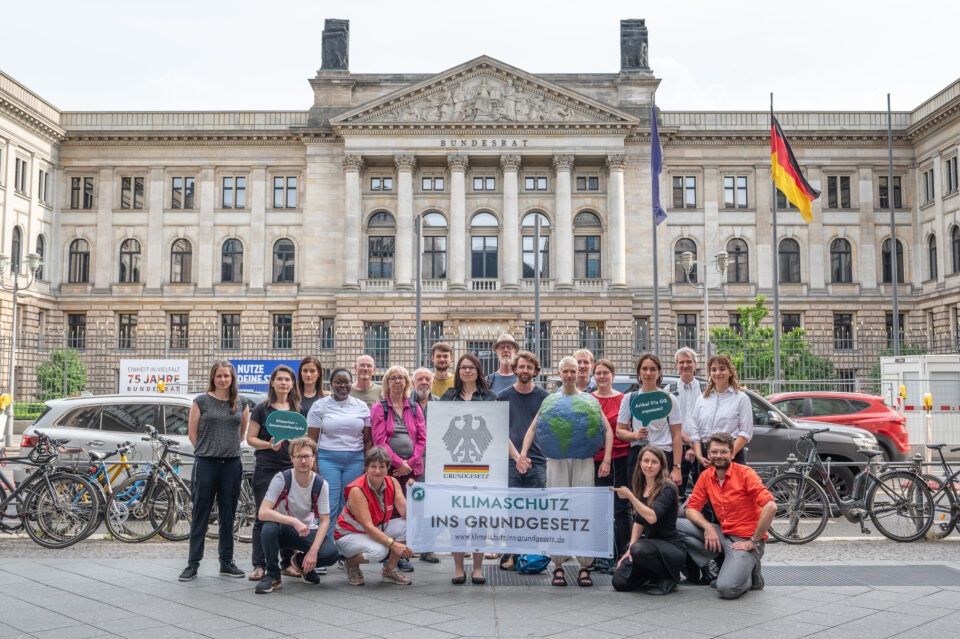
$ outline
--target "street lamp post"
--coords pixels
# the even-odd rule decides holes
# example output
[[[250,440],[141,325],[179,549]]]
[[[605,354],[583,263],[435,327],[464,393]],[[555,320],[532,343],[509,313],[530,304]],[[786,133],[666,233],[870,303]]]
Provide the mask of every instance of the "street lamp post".
[[[727,252],[723,251],[716,254],[713,262],[720,275],[720,280],[715,287],[709,287],[709,269],[703,269],[704,282],[700,285],[690,280],[690,274],[697,262],[692,252],[683,252],[679,259],[680,268],[684,273],[687,284],[703,290],[704,302],[704,361],[708,360],[710,356],[709,311],[709,292],[710,288],[720,289],[725,282],[729,263],[729,256]]]
[[[43,265],[43,258],[34,252],[26,256],[25,263],[28,268],[26,285],[20,286],[21,276],[19,270],[11,270],[11,258],[4,254],[0,254],[0,288],[12,292],[12,313],[9,367],[9,385],[8,390],[11,400],[7,408],[7,416],[4,439],[5,446],[13,446],[15,375],[16,338],[17,328],[17,302],[20,296],[20,291],[29,289],[35,281],[37,272]],[[10,276],[11,284],[7,280],[8,270]]]

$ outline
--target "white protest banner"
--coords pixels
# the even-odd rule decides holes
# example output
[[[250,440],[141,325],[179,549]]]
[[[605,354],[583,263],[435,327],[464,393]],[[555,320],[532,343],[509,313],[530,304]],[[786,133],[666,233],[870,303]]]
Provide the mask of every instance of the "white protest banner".
[[[188,393],[188,381],[189,361],[185,359],[121,359],[119,367],[119,393],[124,394],[147,393],[158,392],[158,383],[162,381],[164,385],[164,392],[171,393]]]
[[[610,558],[613,545],[613,493],[606,487],[589,487],[542,489],[516,488],[477,488],[444,484],[416,483],[408,489],[407,514],[407,544],[416,552],[436,551],[457,552],[495,552],[604,557]]]
[[[431,402],[427,413],[425,471],[426,482],[433,483],[503,487],[508,486],[509,442],[509,403],[502,402],[470,401],[466,402]]]

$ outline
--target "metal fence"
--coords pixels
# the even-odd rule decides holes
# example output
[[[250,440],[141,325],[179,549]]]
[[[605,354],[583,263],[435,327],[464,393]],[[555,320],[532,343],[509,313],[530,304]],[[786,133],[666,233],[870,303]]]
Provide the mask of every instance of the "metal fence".
[[[451,334],[435,331],[423,338],[423,361],[416,362],[416,336],[410,331],[400,334],[377,322],[357,331],[296,331],[289,328],[280,333],[261,335],[225,334],[213,327],[154,334],[121,334],[110,328],[88,329],[81,333],[53,333],[21,336],[16,343],[16,403],[25,411],[30,403],[85,391],[97,394],[117,392],[120,359],[185,359],[189,361],[189,387],[193,392],[204,389],[211,362],[220,359],[293,360],[311,354],[319,357],[327,373],[335,367],[352,367],[360,354],[373,355],[380,373],[394,363],[411,369],[429,364],[429,347],[440,339],[451,344],[456,355],[468,351],[478,355],[487,373],[498,367],[493,345],[499,334],[467,331]],[[881,392],[879,357],[892,355],[892,345],[883,331],[860,330],[852,333],[806,333],[781,340],[781,382],[773,383],[773,340],[736,337],[712,340],[711,352],[731,355],[742,382],[764,394],[784,390],[828,390]],[[541,332],[539,352],[546,378],[555,374],[556,362],[580,348],[588,348],[599,358],[611,360],[618,374],[633,375],[638,355],[653,350],[653,337],[644,330],[551,330],[547,324]],[[956,338],[919,333],[903,334],[901,354],[960,354]],[[680,346],[690,346],[702,356],[703,336],[666,329],[661,333],[660,348],[665,373],[676,373],[673,355]],[[10,338],[0,337],[0,362],[9,362]],[[525,348],[534,350],[533,330],[518,337]],[[1,366],[0,384],[7,389],[9,372],[7,366]],[[702,365],[698,374],[706,374]]]

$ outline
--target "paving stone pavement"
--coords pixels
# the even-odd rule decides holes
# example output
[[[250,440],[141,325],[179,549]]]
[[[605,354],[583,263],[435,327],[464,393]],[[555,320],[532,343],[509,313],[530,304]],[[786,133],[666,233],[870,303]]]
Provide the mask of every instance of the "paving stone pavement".
[[[615,592],[608,586],[555,588],[547,586],[451,586],[452,560],[446,555],[439,566],[416,561],[412,587],[378,583],[378,568],[366,567],[367,585],[361,588],[348,586],[344,573],[333,566],[317,587],[286,577],[282,589],[268,595],[255,595],[252,582],[219,576],[215,559],[205,561],[195,582],[177,582],[187,548],[182,544],[129,545],[89,541],[66,551],[47,552],[22,540],[0,539],[0,637],[55,637],[59,639],[114,636],[143,638],[204,637],[329,637],[339,639],[370,637],[591,637],[663,637],[673,639],[709,637],[832,637],[855,638],[955,636],[960,624],[960,586],[906,585],[800,586],[769,583],[763,591],[750,592],[734,602],[721,600],[712,588],[684,585],[667,597]],[[945,568],[956,571],[960,585],[960,561],[946,560],[928,544],[927,561],[872,558],[876,550],[867,548],[867,557],[847,553],[849,565],[888,566],[891,576],[914,570],[913,583],[923,583],[923,571],[903,566],[936,565],[941,584]],[[843,566],[845,561],[835,551],[829,561],[787,560],[793,549],[777,549],[764,564],[771,574],[796,574],[796,567]],[[238,563],[246,566],[248,547],[238,547]],[[484,565],[488,576],[498,569],[493,562]],[[776,571],[776,567],[789,565],[790,571]]]

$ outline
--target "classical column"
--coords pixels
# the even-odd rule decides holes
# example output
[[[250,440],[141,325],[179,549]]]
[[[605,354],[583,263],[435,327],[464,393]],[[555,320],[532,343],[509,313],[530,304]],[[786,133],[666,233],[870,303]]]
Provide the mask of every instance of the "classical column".
[[[412,287],[412,277],[414,252],[413,195],[413,172],[417,158],[412,155],[395,155],[395,161],[397,172],[397,219],[396,250],[396,277],[395,284],[398,289],[407,289]]]
[[[574,243],[573,239],[571,191],[571,173],[574,163],[574,155],[554,155],[553,164],[556,174],[555,197],[556,229],[556,237],[557,253],[554,262],[557,266],[557,277],[556,282],[557,288],[572,288],[573,284]]]
[[[503,243],[504,255],[503,288],[519,288],[520,270],[520,254],[519,239],[521,235],[519,216],[518,187],[518,173],[521,163],[521,157],[519,154],[501,155],[500,162],[503,174]]]
[[[469,254],[466,248],[466,213],[465,190],[465,172],[468,166],[468,157],[464,155],[448,155],[447,159],[450,172],[450,225],[448,283],[448,289],[463,289],[466,285],[466,266]]]
[[[361,225],[361,204],[360,173],[364,162],[362,156],[356,155],[346,155],[343,160],[345,175],[344,182],[345,190],[343,244],[344,252],[344,288],[359,288],[359,280]]]
[[[623,154],[607,155],[606,162],[608,173],[608,216],[609,256],[608,263],[610,267],[609,281],[611,286],[622,288],[626,286],[626,253],[624,171],[627,157]]]

